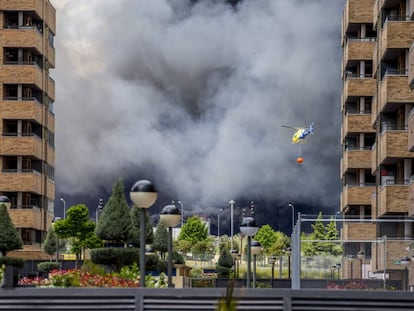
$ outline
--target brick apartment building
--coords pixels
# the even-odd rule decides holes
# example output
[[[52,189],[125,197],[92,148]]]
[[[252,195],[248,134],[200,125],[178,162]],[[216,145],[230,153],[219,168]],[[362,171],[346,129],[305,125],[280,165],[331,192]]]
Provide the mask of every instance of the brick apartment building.
[[[353,255],[354,260],[344,260],[343,269],[343,277],[365,278],[375,273],[384,274],[391,279],[406,280],[407,276],[405,268],[397,260],[410,255],[406,249],[413,241],[414,191],[414,115],[414,92],[412,88],[414,84],[414,50],[412,46],[414,39],[414,0],[347,0],[343,13],[342,26],[342,42],[343,50],[342,71],[343,89],[341,101],[342,119],[341,137],[343,149],[340,172],[342,181],[341,210],[343,217],[354,220],[343,225],[342,240],[383,240],[381,243],[360,242],[346,243],[344,249],[345,255]],[[409,284],[414,284],[414,263],[408,266],[410,279]]]
[[[55,68],[55,58],[54,39],[56,28],[56,11],[49,0],[0,0],[0,43],[2,51],[0,55],[0,168],[0,193],[7,196],[12,204],[9,213],[24,242],[24,249],[10,253],[10,255],[36,259],[44,258],[40,248],[54,215],[55,186],[54,181],[55,151],[54,145],[55,117],[53,111],[53,103],[55,99],[55,84],[49,75],[49,70]]]

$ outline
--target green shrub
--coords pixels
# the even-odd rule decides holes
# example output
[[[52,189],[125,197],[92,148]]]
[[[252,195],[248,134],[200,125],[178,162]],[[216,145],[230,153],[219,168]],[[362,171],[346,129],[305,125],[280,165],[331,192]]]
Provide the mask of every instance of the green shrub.
[[[0,266],[4,265],[7,266],[13,266],[20,269],[24,267],[25,261],[25,260],[21,258],[6,256],[2,256],[4,257],[0,257]]]
[[[82,272],[86,272],[95,275],[100,275],[102,276],[106,274],[105,268],[101,265],[93,263],[91,260],[84,260],[81,270]]]
[[[229,277],[230,272],[232,267],[233,267],[233,259],[230,253],[227,249],[223,249],[218,260],[218,262],[216,266],[216,270],[218,275],[218,277]]]
[[[175,264],[185,264],[185,261],[182,255],[176,251],[173,251],[172,258],[172,259]]]
[[[96,249],[91,249],[90,253],[91,257],[91,261],[96,264],[105,265],[109,267],[113,270],[118,271],[124,266],[131,266],[133,263],[138,261],[139,255],[139,248],[98,248]]]
[[[60,262],[42,262],[38,263],[37,267],[39,271],[39,272],[43,272],[48,273],[53,270],[56,270],[60,268],[61,264]]]

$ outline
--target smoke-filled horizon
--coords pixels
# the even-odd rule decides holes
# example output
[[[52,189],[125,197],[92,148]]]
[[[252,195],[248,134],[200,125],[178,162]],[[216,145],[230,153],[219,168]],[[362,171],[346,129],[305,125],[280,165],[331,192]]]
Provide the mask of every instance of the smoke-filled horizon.
[[[194,212],[238,198],[277,202],[300,202],[310,206],[338,209],[340,192],[339,166],[340,162],[340,58],[340,25],[344,0],[277,0],[241,1],[235,8],[221,0],[198,1],[182,0],[61,0],[53,2],[57,9],[57,65],[52,74],[56,81],[56,181],[58,198],[62,196],[76,197],[97,196],[102,189],[109,191],[117,178],[130,182],[140,179],[152,180],[165,197],[186,202],[186,208]],[[280,125],[307,126],[315,122],[315,132],[301,148],[291,144],[292,131]],[[301,151],[304,163],[300,165],[295,162]]]

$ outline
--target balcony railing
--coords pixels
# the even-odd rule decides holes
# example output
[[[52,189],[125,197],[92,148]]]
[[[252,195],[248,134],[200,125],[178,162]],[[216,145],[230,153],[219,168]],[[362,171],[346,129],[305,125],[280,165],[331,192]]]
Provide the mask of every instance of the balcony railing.
[[[43,102],[36,97],[24,97],[10,96],[6,96],[5,95],[4,100],[9,101],[34,101],[40,104]]]
[[[2,169],[2,173],[33,173],[39,175],[41,175],[42,174],[38,171],[34,169]]]

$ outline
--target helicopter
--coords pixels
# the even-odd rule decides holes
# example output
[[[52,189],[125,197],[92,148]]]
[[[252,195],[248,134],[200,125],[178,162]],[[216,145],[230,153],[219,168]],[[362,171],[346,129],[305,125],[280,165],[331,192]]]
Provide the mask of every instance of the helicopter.
[[[314,123],[312,122],[309,127],[310,128],[302,127],[293,127],[285,125],[282,125],[282,127],[285,127],[290,129],[295,130],[295,132],[292,137],[292,144],[301,143],[301,144],[305,143],[305,138],[310,134],[314,135],[313,134],[314,130]]]

